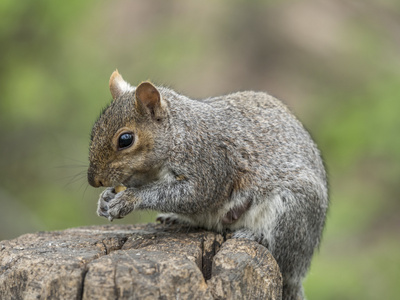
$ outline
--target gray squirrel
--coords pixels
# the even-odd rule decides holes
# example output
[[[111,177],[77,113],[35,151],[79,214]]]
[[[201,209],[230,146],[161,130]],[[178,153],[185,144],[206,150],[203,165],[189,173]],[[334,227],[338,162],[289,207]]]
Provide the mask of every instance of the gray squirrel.
[[[89,154],[88,183],[94,187],[107,187],[100,195],[97,214],[109,219],[122,218],[134,210],[155,210],[163,213],[158,219],[162,221],[183,223],[221,232],[227,230],[233,231],[233,238],[245,238],[257,241],[269,249],[278,263],[283,279],[283,299],[304,299],[302,281],[310,265],[312,256],[320,241],[328,207],[328,192],[325,168],[318,149],[307,131],[282,102],[265,93],[247,91],[201,100],[192,100],[168,88],[155,86],[149,82],[143,82],[136,87],[129,85],[116,70],[111,76],[109,84],[113,100],[93,126]],[[114,188],[123,185],[124,189],[119,191]]]

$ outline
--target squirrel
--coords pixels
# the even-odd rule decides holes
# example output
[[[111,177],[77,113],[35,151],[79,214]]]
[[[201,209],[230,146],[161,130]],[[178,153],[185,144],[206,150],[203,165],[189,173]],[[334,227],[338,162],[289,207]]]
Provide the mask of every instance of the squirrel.
[[[135,87],[126,82],[117,70],[111,75],[109,86],[113,100],[100,116],[93,126],[89,151],[88,183],[94,187],[107,187],[100,195],[97,214],[110,219],[122,218],[134,210],[155,210],[162,213],[157,220],[164,222],[178,222],[220,232],[233,231],[233,238],[245,238],[257,241],[269,249],[279,265],[283,281],[283,299],[304,299],[302,281],[309,267],[314,251],[319,246],[329,202],[326,170],[318,148],[305,128],[283,103],[267,93],[247,91],[201,100],[193,100],[168,88],[154,85],[146,80]],[[121,185],[125,187],[118,193],[114,188]]]

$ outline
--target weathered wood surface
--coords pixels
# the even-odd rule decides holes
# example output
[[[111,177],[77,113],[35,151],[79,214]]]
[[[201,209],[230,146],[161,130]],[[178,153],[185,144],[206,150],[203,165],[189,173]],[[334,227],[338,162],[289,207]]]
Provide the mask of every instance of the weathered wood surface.
[[[278,266],[272,256],[266,248],[254,242],[242,239],[225,239],[222,235],[202,230],[191,229],[175,225],[149,224],[145,225],[118,225],[83,227],[53,232],[42,232],[23,235],[16,239],[0,242],[0,299],[281,299],[281,277]]]

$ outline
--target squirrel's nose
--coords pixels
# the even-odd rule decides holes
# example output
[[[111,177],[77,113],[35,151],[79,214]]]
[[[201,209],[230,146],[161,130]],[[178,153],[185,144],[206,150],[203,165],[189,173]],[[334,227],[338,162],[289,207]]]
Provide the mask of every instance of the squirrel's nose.
[[[103,182],[99,179],[91,169],[89,169],[87,174],[88,182],[91,186],[95,187],[99,187],[103,186]]]

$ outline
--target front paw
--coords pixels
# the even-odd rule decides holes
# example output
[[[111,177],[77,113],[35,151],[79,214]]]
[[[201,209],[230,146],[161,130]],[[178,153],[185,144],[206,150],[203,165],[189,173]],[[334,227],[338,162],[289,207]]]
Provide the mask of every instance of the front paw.
[[[122,218],[131,212],[134,208],[137,201],[133,195],[128,190],[115,194],[113,188],[107,188],[100,196],[98,203],[97,215],[105,217],[110,221],[114,219],[118,219]]]
[[[108,218],[109,216],[108,212],[109,206],[109,202],[113,199],[115,198],[116,194],[114,188],[110,187],[108,188],[107,188],[101,193],[98,201],[98,205],[97,212],[98,216],[100,216]]]

